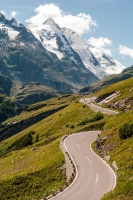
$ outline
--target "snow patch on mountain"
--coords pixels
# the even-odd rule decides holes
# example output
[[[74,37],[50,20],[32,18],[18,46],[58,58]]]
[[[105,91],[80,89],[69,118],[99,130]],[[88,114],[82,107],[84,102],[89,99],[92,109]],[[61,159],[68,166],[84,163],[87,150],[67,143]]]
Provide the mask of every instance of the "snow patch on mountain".
[[[18,35],[19,33],[20,32],[15,29],[17,28],[24,27],[24,26],[23,24],[19,24],[15,19],[7,20],[4,16],[4,15],[0,13],[0,31],[2,35],[8,35],[11,40],[14,40]]]
[[[2,22],[0,22],[0,30],[3,34],[7,34],[10,38],[11,39],[16,39],[14,38],[18,36],[17,35],[19,34],[19,32],[15,30],[11,27],[10,26],[5,24]]]
[[[94,56],[90,50],[87,44],[85,44],[85,42],[81,39],[79,35],[72,30],[67,28],[63,28],[62,31],[65,36],[67,39],[72,48],[75,50],[80,57],[86,68],[90,70],[93,73],[99,78],[101,78],[101,74],[103,76],[105,76],[104,72],[102,71],[100,67],[100,63],[98,61]]]
[[[101,67],[102,71],[104,71],[106,75],[117,74],[122,72],[125,68],[123,65],[114,59],[108,54],[105,52],[104,51],[104,50],[97,48],[93,46],[88,45],[89,47],[89,48],[99,62]]]
[[[63,28],[62,31],[72,48],[75,50],[82,60],[83,64],[84,62],[85,67],[95,74],[100,79],[112,74],[117,74],[121,72],[125,68],[122,64],[115,60],[101,49],[96,48],[91,46],[87,44],[81,39],[79,35],[72,30],[67,28]]]
[[[36,38],[40,41],[46,50],[47,50],[55,54],[60,60],[63,59],[64,55],[66,55],[67,54],[71,60],[72,60],[77,64],[78,64],[74,56],[74,54],[73,50],[65,37],[62,32],[62,29],[56,24],[52,18],[50,18],[43,23],[43,24],[38,27],[32,27],[32,25],[31,23],[28,27],[32,32]]]
[[[59,52],[59,51],[56,39],[55,32],[53,32],[52,27],[51,27],[47,25],[42,25],[41,27],[33,29],[33,27],[31,30],[34,35],[42,44],[46,50],[51,52],[55,54],[56,54],[57,57],[61,60],[63,57],[63,53]],[[30,29],[30,26],[29,27]]]

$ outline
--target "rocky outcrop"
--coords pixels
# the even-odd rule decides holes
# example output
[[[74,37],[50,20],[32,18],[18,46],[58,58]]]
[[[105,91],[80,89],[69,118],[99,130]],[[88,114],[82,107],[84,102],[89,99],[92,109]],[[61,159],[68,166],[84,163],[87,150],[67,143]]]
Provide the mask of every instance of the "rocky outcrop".
[[[114,92],[107,93],[102,95],[97,98],[96,98],[94,102],[100,105],[105,104],[109,102],[113,99],[117,97],[118,95],[119,97],[120,91],[112,91]]]
[[[117,171],[119,169],[116,163],[116,161],[113,161],[112,164],[113,168]]]
[[[126,98],[121,100],[108,104],[108,106],[115,109],[119,109],[124,111],[128,111],[132,109],[131,108],[132,99],[130,99]]]
[[[101,138],[97,138],[96,143],[95,141],[96,145],[96,148],[100,154],[106,158],[107,159],[105,160],[110,159],[105,156],[108,154],[110,147],[111,146],[105,147],[105,143],[106,141],[110,136],[109,135]]]
[[[64,141],[68,136],[67,135],[65,136],[61,139],[60,146],[61,149],[65,157],[66,171],[66,173],[67,181],[71,183],[74,178],[76,174],[76,169],[73,161],[69,153],[66,148],[65,143],[64,145]]]

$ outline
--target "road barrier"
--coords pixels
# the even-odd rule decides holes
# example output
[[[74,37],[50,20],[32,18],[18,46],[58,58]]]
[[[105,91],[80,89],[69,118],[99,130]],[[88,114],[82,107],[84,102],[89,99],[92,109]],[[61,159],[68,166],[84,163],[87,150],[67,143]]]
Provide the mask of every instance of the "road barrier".
[[[75,164],[68,151],[66,147],[64,142],[65,140],[68,136],[69,135],[65,135],[65,137],[64,135],[60,142],[60,147],[65,157],[66,169],[67,182],[66,182],[64,187],[60,186],[59,191],[55,192],[53,189],[50,196],[47,196],[45,193],[42,200],[47,200],[53,198],[54,198],[54,196],[58,195],[71,185],[71,184],[74,180],[76,175],[76,168]]]

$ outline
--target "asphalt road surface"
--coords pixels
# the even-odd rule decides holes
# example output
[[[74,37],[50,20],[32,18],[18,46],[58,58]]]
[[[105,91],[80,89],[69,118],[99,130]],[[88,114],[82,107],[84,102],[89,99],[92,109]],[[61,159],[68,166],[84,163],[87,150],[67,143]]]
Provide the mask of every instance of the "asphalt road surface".
[[[93,110],[96,112],[100,111],[100,112],[108,114],[111,114],[115,115],[119,113],[120,112],[118,112],[104,108],[100,107],[102,106],[96,105],[91,102],[92,98],[83,98],[85,99],[81,99],[80,102],[86,104]]]
[[[100,158],[94,153],[91,147],[91,145],[92,141],[96,140],[97,136],[100,132],[98,131],[93,131],[89,132],[86,132],[75,134],[69,137],[65,140],[65,144],[75,163],[77,168],[76,178],[75,179],[71,186],[57,196],[52,199],[55,200],[100,200],[104,195],[106,193],[110,191],[115,188],[116,182],[116,178],[114,173],[112,169]]]

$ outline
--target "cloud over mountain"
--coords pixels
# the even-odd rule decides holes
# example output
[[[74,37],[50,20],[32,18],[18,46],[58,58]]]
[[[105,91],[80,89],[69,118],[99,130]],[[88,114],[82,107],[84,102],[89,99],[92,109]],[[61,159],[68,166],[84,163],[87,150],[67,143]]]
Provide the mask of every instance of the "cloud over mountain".
[[[119,46],[119,54],[126,55],[127,55],[133,58],[133,49],[130,48],[126,46],[120,45]]]
[[[96,49],[100,49],[104,52],[109,56],[112,56],[112,54],[110,50],[106,48],[112,45],[112,41],[107,38],[100,37],[98,38],[91,37],[88,41],[88,44],[95,47]]]
[[[13,11],[12,11],[10,15],[11,15],[14,19],[17,14],[17,12]]]
[[[91,27],[96,26],[98,26],[97,25],[96,21],[92,19],[92,17],[88,14],[82,13],[76,14],[78,15],[73,15],[70,13],[66,13],[62,10],[56,5],[52,3],[48,4],[41,5],[35,9],[36,15],[26,20],[26,22],[31,23],[33,27],[37,27],[44,23],[43,22],[49,18],[53,18],[56,23],[61,27],[66,27],[72,29],[80,35],[81,35],[91,30]]]

